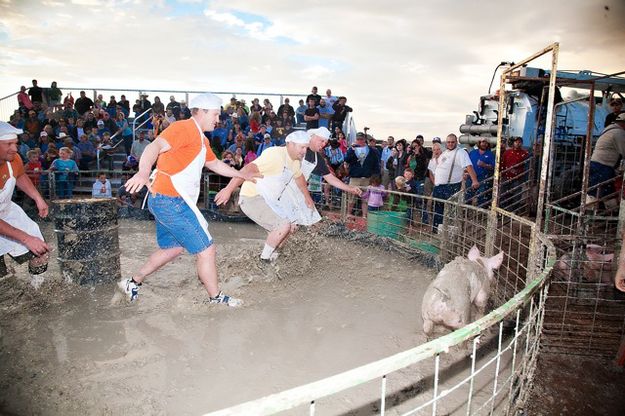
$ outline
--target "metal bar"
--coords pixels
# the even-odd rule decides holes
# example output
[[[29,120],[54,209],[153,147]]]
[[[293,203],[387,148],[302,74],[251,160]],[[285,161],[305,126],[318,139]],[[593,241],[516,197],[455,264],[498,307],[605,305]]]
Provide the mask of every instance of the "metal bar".
[[[385,415],[385,400],[387,383],[386,376],[385,374],[382,378],[381,394],[381,398],[380,409],[381,407],[380,415],[383,416]]]
[[[491,404],[491,409],[488,415],[492,415],[494,411],[495,401],[497,394],[497,389],[498,381],[502,351],[501,346],[502,348],[503,324],[503,320],[499,325],[498,346],[497,353],[497,357],[495,369],[495,374],[493,386],[493,392]]]
[[[511,373],[514,378],[516,368],[517,348],[519,333],[520,309],[516,313],[515,326],[514,333],[512,354],[511,369]],[[513,397],[514,384],[514,380],[510,383],[509,394],[509,398],[508,407],[505,415],[509,415],[512,408],[512,402],[511,398]]]
[[[543,157],[540,178],[540,185],[536,217],[535,221],[539,230],[541,228],[543,219],[543,212],[545,201],[545,195],[548,190],[544,188],[547,180],[549,158],[551,151],[552,133],[551,126],[553,126],[554,118],[554,112],[555,84],[558,60],[559,44],[555,43],[548,48],[552,50],[552,71],[550,78],[546,120],[546,124],[549,128],[545,128],[545,136],[543,142]]]
[[[315,402],[314,400],[310,402],[309,411],[309,416],[314,416],[315,414]]]
[[[437,407],[438,387],[439,378],[440,360],[440,354],[436,354],[435,359],[435,363],[434,386],[432,408],[432,416],[436,416]]]
[[[476,362],[476,355],[477,345],[479,341],[479,337],[475,337],[472,344],[471,366],[470,379],[469,393],[467,401],[467,411],[466,416],[470,416],[471,414],[472,399],[474,387],[474,381]]]

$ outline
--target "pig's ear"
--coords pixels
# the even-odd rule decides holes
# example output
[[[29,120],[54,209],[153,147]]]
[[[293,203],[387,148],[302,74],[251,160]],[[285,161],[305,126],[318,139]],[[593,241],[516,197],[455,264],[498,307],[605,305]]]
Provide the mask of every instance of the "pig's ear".
[[[467,256],[467,258],[471,261],[477,261],[478,258],[480,258],[480,254],[479,250],[475,244],[470,250]]]
[[[586,249],[586,254],[587,258],[591,261],[598,262],[611,262],[614,258],[614,253],[607,254],[603,254],[600,252],[604,249],[600,246],[594,245],[588,245]]]
[[[504,256],[504,252],[502,251],[498,254],[488,259],[487,261],[489,269],[494,269],[492,270],[498,269],[501,265],[503,261]]]

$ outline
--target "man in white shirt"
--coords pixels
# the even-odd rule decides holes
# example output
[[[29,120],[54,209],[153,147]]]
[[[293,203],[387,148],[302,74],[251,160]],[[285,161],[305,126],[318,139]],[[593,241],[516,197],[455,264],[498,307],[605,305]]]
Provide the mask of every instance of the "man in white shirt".
[[[439,199],[447,200],[453,195],[461,190],[464,173],[467,172],[471,179],[471,186],[474,190],[479,188],[479,183],[469,155],[465,150],[458,147],[458,140],[456,134],[449,134],[446,139],[446,149],[439,158],[434,175],[434,188],[432,196]],[[435,205],[435,212],[433,224],[433,231],[437,232],[438,226],[443,220],[444,203],[437,202]]]

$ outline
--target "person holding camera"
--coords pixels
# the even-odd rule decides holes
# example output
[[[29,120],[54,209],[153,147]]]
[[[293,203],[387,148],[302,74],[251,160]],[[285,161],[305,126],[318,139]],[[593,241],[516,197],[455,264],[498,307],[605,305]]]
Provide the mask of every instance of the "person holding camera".
[[[368,186],[371,175],[380,175],[380,160],[377,152],[369,147],[366,142],[366,138],[364,133],[358,132],[355,141],[347,151],[345,161],[349,167],[349,185],[360,189]],[[348,214],[351,214],[355,202],[354,195],[348,195]],[[366,200],[361,200],[362,215],[366,218],[367,210],[367,204]]]

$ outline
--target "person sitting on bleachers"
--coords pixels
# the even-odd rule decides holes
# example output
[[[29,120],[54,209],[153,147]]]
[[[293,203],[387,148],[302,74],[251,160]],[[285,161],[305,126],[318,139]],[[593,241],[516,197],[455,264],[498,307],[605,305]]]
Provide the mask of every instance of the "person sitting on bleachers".
[[[92,197],[97,198],[112,198],[111,183],[107,178],[105,173],[100,173],[97,180],[94,183],[92,189]]]
[[[141,130],[138,134],[137,139],[133,143],[130,151],[130,155],[134,157],[138,162],[145,149],[149,144],[149,140],[146,140],[145,131]]]
[[[79,143],[75,147],[80,150],[81,156],[78,162],[80,170],[89,170],[89,163],[96,159],[96,149],[94,145],[88,139],[87,134],[82,134],[79,139]]]
[[[21,91],[17,94],[18,106],[20,111],[24,114],[33,109],[33,104],[28,95],[26,91],[26,87],[21,85],[20,90]]]

